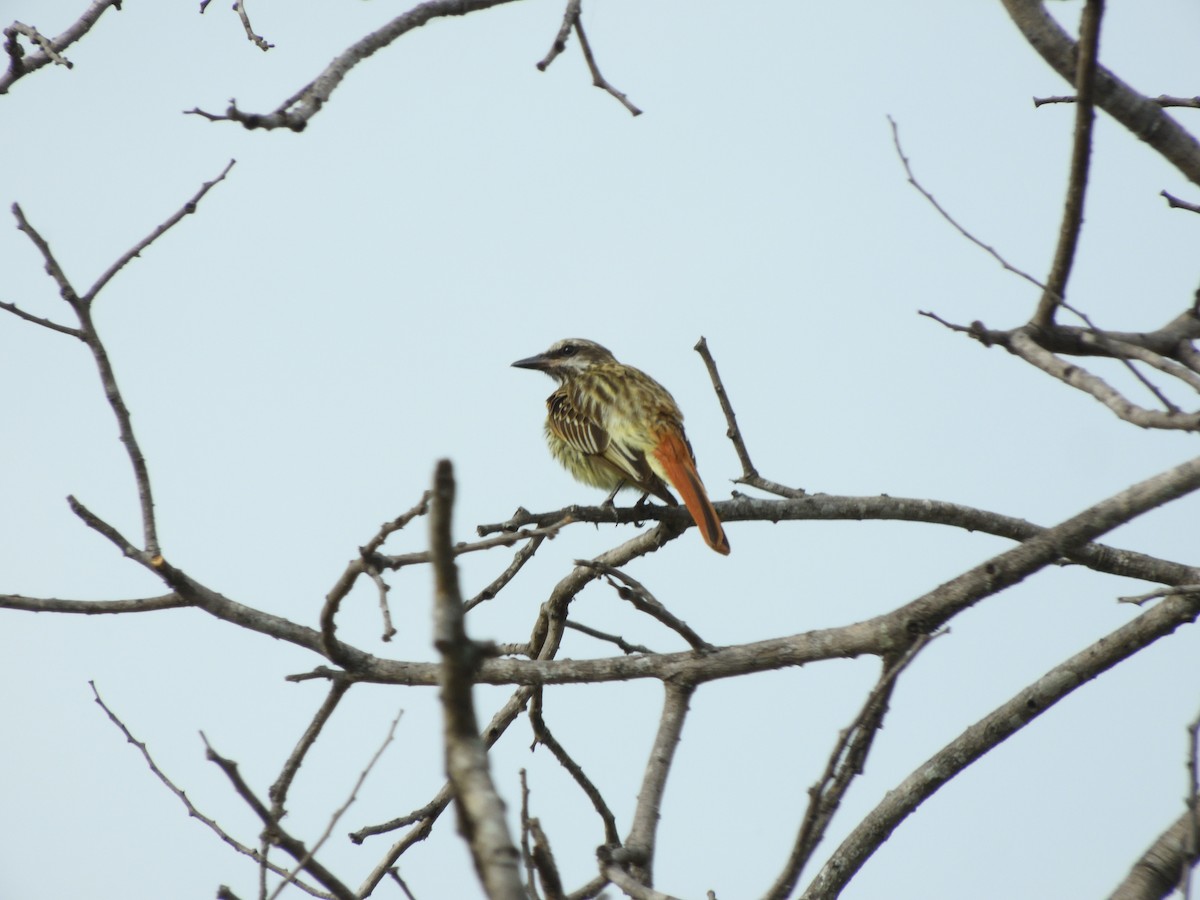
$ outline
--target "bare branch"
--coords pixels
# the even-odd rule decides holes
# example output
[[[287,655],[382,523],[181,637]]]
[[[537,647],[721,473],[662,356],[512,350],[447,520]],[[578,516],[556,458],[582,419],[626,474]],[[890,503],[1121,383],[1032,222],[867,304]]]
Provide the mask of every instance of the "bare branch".
[[[1190,874],[1200,858],[1194,838],[1195,818],[1191,811],[1185,811],[1165,830],[1135,863],[1126,877],[1109,896],[1109,900],[1160,900],[1173,894],[1183,879],[1187,879],[1190,887]]]
[[[271,810],[272,817],[278,821],[284,817],[288,791],[306,756],[342,699],[353,683],[345,677],[335,679],[324,700],[282,768],[279,775],[268,791],[268,796],[272,803]]]
[[[1030,364],[1066,384],[1090,395],[1102,403],[1121,419],[1143,427],[1170,430],[1195,430],[1200,427],[1200,413],[1183,413],[1172,410],[1162,412],[1138,406],[1101,379],[1075,363],[1068,363],[1042,348],[1028,333],[1018,329],[1011,336],[1008,349]]]
[[[867,697],[860,711],[848,727],[842,730],[820,779],[809,790],[809,803],[787,862],[774,884],[764,896],[765,900],[783,900],[791,895],[803,869],[814,853],[855,777],[863,773],[863,766],[883,722],[898,676],[930,641],[945,633],[944,629],[931,635],[922,635],[898,658],[885,662],[877,683]]]
[[[1188,108],[1200,108],[1200,97],[1182,97],[1163,95],[1147,99],[1163,108],[1177,107]],[[1035,108],[1045,105],[1058,104],[1068,104],[1075,103],[1078,99],[1073,95],[1059,95],[1040,98],[1032,98]]]
[[[426,515],[429,507],[430,491],[425,491],[415,505],[392,521],[383,524],[378,531],[367,544],[360,548],[360,556],[367,557],[377,552],[390,535],[404,528],[415,518]]]
[[[266,129],[287,128],[293,131],[302,131],[311,119],[324,105],[352,68],[403,35],[435,19],[448,16],[458,16],[504,4],[514,0],[426,0],[391,20],[381,28],[365,36],[341,53],[312,81],[268,114],[247,113],[239,109],[233,99],[223,114],[208,113],[196,107],[186,112],[214,121],[235,121],[250,129]]]
[[[37,29],[19,22],[14,21],[12,25],[7,28],[3,32],[6,38],[5,49],[10,58],[10,67],[21,67],[24,53],[19,43],[16,39],[18,35],[24,36],[39,47],[44,54],[56,65],[62,65],[69,69],[73,68],[73,63],[57,52],[51,40],[40,33]]]
[[[0,75],[0,95],[6,94],[13,83],[25,76],[53,62],[71,68],[72,64],[61,55],[64,50],[88,33],[103,13],[110,8],[121,9],[121,0],[93,0],[77,20],[55,38],[48,40],[34,29],[15,23],[5,30],[5,51],[10,59],[7,71]],[[32,38],[40,47],[39,51],[27,56],[17,41],[17,34]]]
[[[325,830],[303,858],[297,861],[297,865],[283,881],[279,883],[271,894],[269,900],[275,900],[288,885],[294,882],[299,874],[312,859],[332,834],[338,822],[344,814],[355,801],[368,776],[392,741],[403,712],[401,710],[392,721],[384,739],[359,775],[347,799],[331,816]]]
[[[73,308],[77,308],[80,299],[54,255],[48,243],[42,236],[27,220],[19,203],[14,203],[11,208],[13,214],[17,222],[17,229],[26,234],[42,256],[45,264],[45,270],[58,286],[60,295]]]
[[[533,530],[504,533],[497,537],[470,543],[460,542],[450,549],[453,555],[458,556],[463,554],[488,550],[497,547],[509,547],[521,541],[542,538],[552,538],[564,527],[572,521],[568,514],[553,522]],[[428,563],[433,560],[430,550],[398,555],[379,555],[380,562],[384,567],[394,570],[411,565]]]
[[[19,308],[16,304],[0,301],[0,308],[9,312],[24,320],[51,330],[83,340],[83,336],[79,329],[61,325],[48,319],[30,314]]]
[[[538,819],[534,818],[529,822],[534,841],[534,845],[532,854],[543,888],[546,893],[546,900],[563,900],[564,896],[561,879],[548,839],[543,830]]]
[[[254,31],[249,20],[248,15],[245,9],[245,0],[235,0],[233,7],[234,11],[238,14],[244,28],[247,38],[264,52],[276,46],[269,42]]]
[[[533,693],[529,716],[534,736],[534,747],[539,744],[546,747],[572,778],[588,798],[603,823],[605,845],[615,847],[620,845],[615,818],[599,791],[577,763],[554,736],[545,722],[543,708],[543,691],[538,687]]]
[[[573,620],[568,620],[564,623],[567,629],[575,630],[600,640],[609,642],[614,644],[626,654],[638,653],[647,654],[656,652],[643,645],[630,643],[620,636],[606,633],[582,624]]]
[[[529,842],[530,833],[529,798],[530,793],[528,787],[526,770],[522,767],[519,771],[519,777],[521,789],[521,837],[520,850],[525,866],[527,887],[530,895],[530,900],[540,900],[535,874],[535,866]]]
[[[72,495],[67,498],[68,504],[72,511],[90,528],[96,531],[107,539],[122,552],[124,556],[135,560],[147,566],[152,565],[146,553],[135,546],[117,529],[93,513]]]
[[[452,549],[451,514],[456,490],[450,461],[439,461],[434,482],[430,520],[430,546],[435,577],[435,645],[442,656],[440,683],[444,720],[446,771],[455,792],[460,832],[469,845],[478,875],[490,900],[526,900],[519,873],[519,856],[506,826],[504,805],[496,791],[489,772],[487,750],[479,735],[472,694],[474,675],[480,659],[480,648],[466,636],[463,606]]]
[[[71,600],[54,598],[35,598],[9,594],[0,594],[0,608],[28,611],[92,615],[148,612],[193,606],[191,602],[175,592],[154,597],[104,601]]]
[[[1077,57],[1075,85],[1077,89],[1076,120],[1067,193],[1055,255],[1045,289],[1031,322],[1037,327],[1046,328],[1052,325],[1056,308],[1066,294],[1066,288],[1081,230],[1088,179],[1094,118],[1093,99],[1101,18],[1104,10],[1104,0],[1087,0],[1081,19],[1079,51]]]
[[[114,371],[92,318],[91,305],[97,294],[120,269],[187,214],[195,210],[196,205],[213,186],[223,180],[233,164],[232,159],[219,176],[211,182],[207,182],[181,209],[148,236],[120,257],[82,297],[77,294],[44,238],[28,221],[17,203],[12,208],[19,229],[27,235],[42,255],[47,272],[58,285],[60,294],[76,314],[79,321],[79,329],[67,329],[22,313],[22,317],[80,338],[92,353],[106,397],[117,421],[119,435],[132,467],[140,506],[143,527],[144,557],[129,552],[129,543],[125,542],[124,552],[147,564],[149,559],[160,557],[153,497],[147,465],[132,427],[131,417],[118,386]],[[100,521],[88,522],[94,527]]]
[[[733,444],[743,470],[743,481],[758,478],[759,474],[752,462],[747,448],[738,426],[735,414],[720,376],[714,359],[708,347],[706,340],[702,335],[694,348],[700,355],[709,373],[716,394],[728,426],[726,434]]]
[[[603,878],[615,885],[634,900],[679,900],[674,897],[656,890],[641,881],[624,867],[620,861],[626,854],[621,848],[615,851],[603,846],[597,849],[597,856]]]
[[[1139,606],[1153,599],[1182,594],[1200,594],[1200,584],[1185,584],[1171,587],[1161,588],[1139,595],[1121,596],[1116,599],[1120,603],[1128,603]]]
[[[174,213],[148,235],[127,251],[102,274],[82,298],[85,303],[90,304],[98,294],[118,272],[134,258],[140,257],[141,253],[186,216],[195,212],[199,203],[211,189],[224,180],[237,161],[231,159],[214,179],[203,183],[200,189]]]
[[[390,611],[387,604],[388,585],[384,583],[379,571],[382,561],[378,554],[378,550],[390,535],[402,529],[415,518],[427,514],[430,494],[427,490],[412,508],[389,522],[384,523],[366,545],[359,548],[359,558],[352,560],[326,596],[320,619],[323,646],[326,657],[341,663],[344,657],[344,648],[335,636],[336,627],[335,618],[341,603],[349,593],[360,575],[367,574],[376,585],[384,619],[384,641],[390,640],[396,631],[391,625]]]
[[[236,792],[259,818],[270,835],[271,841],[297,860],[301,867],[328,890],[338,900],[358,900],[354,893],[322,865],[313,859],[303,843],[290,835],[271,816],[270,812],[241,776],[237,763],[218,754],[201,731],[201,737],[206,747],[206,758],[216,764],[227,777]]]
[[[680,635],[693,649],[700,650],[714,649],[712,645],[705,641],[684,622],[673,615],[639,582],[620,570],[612,566],[586,560],[575,560],[575,565],[592,568],[605,576],[609,584],[616,589],[619,597],[629,602],[638,610],[645,613]]]
[[[894,146],[906,173],[908,183],[922,195],[947,222],[965,238],[986,252],[1005,270],[1018,276],[1044,292],[1051,289],[1029,273],[1011,264],[993,247],[983,242],[958,222],[916,178],[908,158],[905,154],[900,142],[897,122],[889,115],[888,120],[891,126]]]
[[[146,744],[136,739],[123,722],[107,705],[100,696],[94,682],[89,681],[96,702],[115,726],[122,732],[128,742],[138,749],[150,770],[180,801],[186,809],[189,816],[196,819],[208,827],[225,843],[239,853],[247,856],[279,875],[288,875],[286,870],[269,862],[255,850],[239,842],[222,829],[214,820],[206,816],[195,807],[184,791],[176,786],[157,765],[149,753]],[[297,882],[297,886],[314,896],[328,899],[334,896],[318,890],[302,882]]]
[[[838,896],[841,890],[902,821],[954,776],[1068,695],[1128,657],[1200,615],[1200,596],[1192,594],[1172,597],[1058,665],[972,726],[918,767],[874,808],[839,846],[803,894],[804,900],[824,900]]]
[[[1127,85],[1106,68],[1098,65],[1096,69],[1094,92],[1095,103],[1141,140],[1149,144],[1193,183],[1200,185],[1200,143],[1164,111],[1160,105]],[[1040,0],[1001,0],[1010,16],[1030,44],[1057,73],[1072,84],[1076,79],[1078,46],[1045,9]]]
[[[501,574],[472,598],[465,603],[463,612],[468,612],[479,604],[493,599],[516,575],[533,556],[544,540],[553,535],[547,534],[539,534],[519,548],[511,562]],[[566,520],[562,520],[558,528],[566,524]]]
[[[1168,207],[1187,210],[1196,213],[1200,213],[1200,205],[1180,199],[1171,194],[1164,189],[1160,193],[1168,202]]]
[[[620,863],[623,858],[630,866],[630,875],[646,887],[653,885],[653,867],[657,829],[660,819],[660,811],[667,780],[688,710],[688,705],[695,688],[693,684],[681,682],[666,682],[663,708],[659,725],[643,777],[631,826],[622,850],[614,851],[613,858]],[[606,868],[603,874],[610,875]]]
[[[781,500],[742,497],[714,504],[723,521],[749,521],[876,520],[930,523],[990,534],[1016,541],[1025,541],[1044,532],[1044,528],[1024,520],[945,501],[887,496],[854,497],[816,494]],[[1130,551],[1121,550],[1100,544],[1088,544],[1067,552],[1068,559],[1098,571],[1164,583],[1176,583],[1187,576],[1190,568]],[[612,522],[614,510],[604,507],[573,507],[534,515],[522,510],[522,516],[511,521],[524,525],[556,520],[568,512],[579,522]],[[674,514],[674,508],[647,506],[639,514],[645,518],[669,520]],[[635,514],[627,510],[616,510],[621,521],[632,521]],[[479,526],[483,529],[506,527],[501,525]]]
[[[581,0],[568,0],[560,27],[551,48],[543,59],[536,64],[539,71],[544,71],[565,49],[571,31],[580,14],[581,6]]]
[[[624,93],[618,90],[602,76],[599,70],[582,24],[581,18],[577,15],[574,22],[574,27],[590,72],[593,78],[593,85],[606,91],[615,98],[635,117],[641,115],[642,111],[630,101]]]

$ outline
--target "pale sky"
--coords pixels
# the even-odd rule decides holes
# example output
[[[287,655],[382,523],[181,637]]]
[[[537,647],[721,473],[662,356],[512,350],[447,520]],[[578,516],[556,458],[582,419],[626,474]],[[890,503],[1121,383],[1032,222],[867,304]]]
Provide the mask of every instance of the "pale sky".
[[[457,467],[456,537],[470,540],[476,524],[603,498],[556,467],[540,437],[548,379],[508,365],[568,335],[593,338],[664,383],[679,401],[710,494],[727,499],[741,470],[695,343],[708,338],[758,469],[770,479],[817,493],[918,497],[962,503],[1049,525],[1198,452],[1195,436],[1143,432],[999,349],[988,350],[916,313],[1010,328],[1028,319],[1038,294],[956,233],[905,181],[886,117],[894,117],[917,177],[968,227],[1015,265],[1044,278],[1058,232],[1073,109],[1031,102],[1069,89],[1027,46],[997,3],[841,4],[587,3],[583,18],[603,74],[646,112],[636,119],[592,84],[575,41],[545,74],[535,69],[560,25],[563,4],[528,1],[422,27],[356,67],[303,134],[255,132],[181,113],[192,108],[269,111],[404,4],[251,0],[254,27],[277,46],[265,54],[249,43],[228,4],[127,2],[66,53],[75,66],[37,71],[0,98],[0,299],[66,322],[70,314],[7,208],[17,201],[82,288],[236,157],[238,163],[198,210],[119,274],[98,300],[97,318],[150,466],[165,556],[198,580],[236,600],[314,626],[324,597],[359,546],[419,498],[441,456]],[[200,730],[264,793],[325,693],[319,684],[284,682],[320,659],[188,609],[113,618],[1,612],[0,898],[211,898],[221,883],[255,897],[257,869],[189,817],[92,701],[89,680],[197,806],[252,845],[260,828],[204,753]],[[1076,693],[945,787],[897,830],[842,896],[997,899],[1106,896],[1145,848],[1184,808],[1186,725],[1200,710],[1200,635],[1186,627]],[[663,808],[655,887],[680,898],[759,896],[784,863],[811,784],[878,673],[873,658],[708,684],[696,693]],[[0,318],[0,592],[87,600],[151,596],[165,589],[73,516],[68,493],[129,534],[139,534],[134,484],[91,361],[80,343],[5,315]],[[711,643],[728,645],[858,621],[891,610],[1011,545],[997,538],[918,523],[731,523],[731,557],[710,553],[694,531],[628,570]],[[1051,569],[959,616],[903,677],[884,729],[807,876],[884,794],[945,743],[1048,669],[1139,614],[1115,599],[1150,587],[1074,569]],[[1197,286],[1194,215],[1167,208],[1159,190],[1200,201],[1194,186],[1101,114],[1089,206],[1070,296],[1100,327],[1151,331],[1187,307]],[[294,785],[288,828],[314,840],[403,708],[395,740],[321,856],[356,886],[398,834],[351,845],[343,834],[420,808],[443,782],[436,690],[357,686],[350,693]],[[642,682],[547,690],[547,721],[604,793],[625,832],[658,718],[661,686]],[[515,814],[522,766],[569,889],[592,878],[602,829],[589,804],[518,720],[492,753],[496,784]],[[1113,4],[1105,19],[1100,59],[1145,94],[1195,94],[1195,4]],[[578,557],[593,557],[634,532],[576,525],[542,548],[520,581],[467,617],[473,638],[523,642],[546,593]],[[397,639],[381,644],[375,596],[363,586],[344,607],[338,634],[377,655],[431,661],[429,576],[412,568],[390,577]],[[399,865],[418,900],[482,896],[450,813]],[[1111,544],[1193,564],[1199,500],[1192,496],[1106,537]],[[578,621],[666,651],[681,644],[597,583],[571,606]],[[84,0],[7,0],[0,14],[56,35],[82,11]],[[473,594],[509,564],[507,551],[461,559],[464,592]],[[609,656],[613,648],[572,634],[562,656]],[[423,520],[384,548],[402,553],[426,547]],[[487,717],[510,691],[481,687],[476,706]],[[1073,31],[1081,3],[1051,5]],[[1117,368],[1087,363],[1124,386]]]

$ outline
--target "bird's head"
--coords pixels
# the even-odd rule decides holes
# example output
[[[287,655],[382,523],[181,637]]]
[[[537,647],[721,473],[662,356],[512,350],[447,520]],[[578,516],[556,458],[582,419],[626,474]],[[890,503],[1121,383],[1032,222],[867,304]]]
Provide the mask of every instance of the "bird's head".
[[[615,361],[611,352],[599,344],[588,340],[576,338],[569,338],[558,341],[543,353],[514,362],[511,366],[542,371],[561,382],[595,365]]]

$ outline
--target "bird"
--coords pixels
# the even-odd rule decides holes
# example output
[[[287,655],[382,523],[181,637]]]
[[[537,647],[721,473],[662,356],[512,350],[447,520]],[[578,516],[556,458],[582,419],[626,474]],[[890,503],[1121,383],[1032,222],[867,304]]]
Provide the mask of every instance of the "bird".
[[[557,381],[559,386],[546,400],[547,414],[544,431],[551,454],[578,481],[610,491],[608,504],[623,487],[633,487],[672,506],[679,505],[668,485],[678,491],[707,545],[720,554],[729,554],[730,546],[719,517],[706,492],[696,466],[695,458],[683,428],[683,415],[669,391],[640,369],[618,362],[608,349],[588,339],[568,338],[557,342],[544,352],[512,363],[513,367],[541,371]]]

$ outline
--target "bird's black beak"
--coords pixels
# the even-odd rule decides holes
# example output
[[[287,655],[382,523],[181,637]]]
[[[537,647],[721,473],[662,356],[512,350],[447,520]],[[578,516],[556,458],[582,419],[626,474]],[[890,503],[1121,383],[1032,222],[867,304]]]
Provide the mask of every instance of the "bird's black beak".
[[[544,354],[540,354],[513,362],[510,366],[534,370],[545,371],[548,369],[550,363]]]

